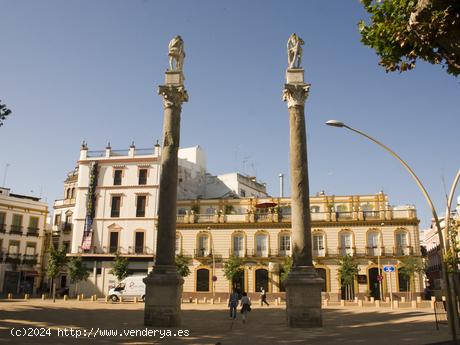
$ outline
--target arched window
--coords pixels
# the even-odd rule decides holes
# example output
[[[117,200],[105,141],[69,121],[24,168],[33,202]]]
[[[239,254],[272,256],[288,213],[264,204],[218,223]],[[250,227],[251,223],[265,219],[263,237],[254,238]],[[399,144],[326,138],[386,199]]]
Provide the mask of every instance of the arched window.
[[[255,255],[258,257],[268,257],[268,235],[264,233],[258,233],[255,238],[256,246],[256,251]]]
[[[316,257],[325,257],[326,251],[325,238],[325,234],[321,231],[315,231],[312,236],[313,248],[313,256]]]
[[[69,187],[66,191],[66,199],[70,199],[71,195],[71,190]]]
[[[282,256],[290,256],[291,254],[291,237],[290,233],[286,232],[281,232],[279,236],[279,255]]]
[[[396,256],[400,256],[409,255],[410,253],[409,240],[409,236],[408,232],[404,229],[397,229],[395,233],[395,254]]]
[[[71,193],[71,198],[75,198],[75,188],[72,188]]]
[[[232,234],[232,250],[231,254],[236,257],[244,257],[245,255],[245,251],[244,234],[239,232]]]
[[[202,268],[197,270],[196,275],[196,291],[200,291],[205,292],[209,291],[209,276],[210,278],[209,270],[205,268]]]
[[[367,255],[371,256],[375,256],[382,255],[381,250],[381,236],[379,231],[375,229],[372,229],[367,232]]]
[[[209,235],[205,233],[202,233],[198,235],[197,244],[197,253],[196,253],[198,257],[205,257],[209,255],[210,254],[209,247]]]
[[[348,231],[341,231],[339,234],[339,247],[340,255],[343,256],[349,255],[353,255],[353,234],[351,231],[347,230]]]

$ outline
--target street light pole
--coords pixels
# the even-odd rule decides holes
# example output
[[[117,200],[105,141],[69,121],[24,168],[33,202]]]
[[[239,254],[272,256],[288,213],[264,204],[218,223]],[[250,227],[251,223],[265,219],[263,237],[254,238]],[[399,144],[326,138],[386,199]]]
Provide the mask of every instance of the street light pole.
[[[379,286],[379,298],[381,302],[382,300],[382,295],[383,297],[382,290],[382,281],[383,277],[381,269],[381,264],[380,260],[382,253],[382,245],[381,247],[382,235],[380,231],[379,235],[378,246],[379,244],[378,259],[378,270],[379,280],[378,278]]]
[[[388,147],[376,139],[365,133],[336,120],[330,120],[325,123],[330,126],[348,129],[365,137],[381,147],[399,161],[403,165],[413,178],[422,192],[431,210],[433,218],[434,218],[440,243],[441,255],[441,264],[442,278],[446,291],[446,303],[449,326],[454,344],[458,344],[457,339],[458,311],[456,300],[452,294],[450,287],[447,271],[447,265],[444,259],[446,253],[442,230],[438,216],[433,203],[424,186],[418,177],[405,161],[400,158],[397,154]],[[456,182],[454,181],[453,189],[455,188]]]

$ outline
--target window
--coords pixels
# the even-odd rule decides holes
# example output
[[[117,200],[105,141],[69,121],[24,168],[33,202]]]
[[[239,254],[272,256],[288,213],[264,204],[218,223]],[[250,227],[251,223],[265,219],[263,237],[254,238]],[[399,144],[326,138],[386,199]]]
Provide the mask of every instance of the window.
[[[75,198],[75,188],[72,188],[71,194],[71,198]]]
[[[325,247],[324,234],[320,233],[317,233],[313,235],[313,255],[316,256],[324,257],[325,255]]]
[[[0,212],[0,232],[5,232],[6,228],[5,230],[6,223],[5,225],[6,219],[6,213],[2,212]]]
[[[146,198],[146,196],[144,195],[139,195],[137,196],[136,207],[136,217],[145,217]]]
[[[38,231],[39,218],[37,217],[30,217],[29,220],[29,230],[32,231]]]
[[[259,234],[257,235],[256,236],[256,256],[263,257],[268,257],[268,236],[265,234]]]
[[[72,214],[67,214],[65,218],[65,223],[67,224],[71,224],[72,222]]]
[[[111,211],[111,217],[119,217],[120,215],[121,197],[119,196],[112,196]]]
[[[70,245],[70,241],[66,241],[64,242],[63,243],[63,249],[64,249],[66,253],[70,253],[71,248]]]
[[[233,236],[233,256],[239,257],[243,257],[244,255],[244,239],[243,235],[239,234]]]
[[[116,185],[121,185],[122,183],[122,170],[119,169],[114,171],[114,180],[113,184]]]
[[[135,252],[136,254],[140,254],[144,253],[144,232],[143,232],[140,231],[135,233]]]
[[[198,240],[198,255],[202,257],[209,255],[209,253],[208,248],[209,236],[205,234],[201,235],[199,235]]]
[[[379,255],[379,250],[380,252],[379,246],[380,248],[379,239],[379,233],[375,231],[370,231],[367,236],[368,248],[368,255],[372,256],[376,256]]]
[[[281,256],[284,256],[289,254],[290,253],[291,245],[291,239],[289,234],[284,234],[280,236],[280,246],[279,251]]]
[[[407,240],[408,240],[406,232],[397,232],[396,235],[396,246],[395,251],[396,249],[396,255],[407,255],[408,253]]]
[[[22,215],[14,214],[13,217],[11,228],[11,233],[21,234],[22,232],[22,225],[23,217]]]
[[[240,193],[241,197],[246,197],[246,191],[244,189],[240,189]]]
[[[140,169],[139,171],[139,175],[138,184],[141,185],[146,185],[147,183],[147,169]]]
[[[17,241],[11,241],[9,242],[8,253],[11,254],[18,254],[19,252],[19,242]]]
[[[175,249],[175,253],[176,255],[180,255],[181,253],[181,236],[178,234],[176,234]]]
[[[36,244],[34,243],[27,243],[26,252],[25,254],[31,256],[35,255],[36,249]]]
[[[56,214],[54,219],[54,223],[57,227],[58,226],[61,224],[61,214]]]
[[[353,254],[352,249],[352,234],[350,233],[342,233],[340,236],[340,255],[344,256]]]
[[[110,253],[116,253],[118,250],[118,241],[119,233],[117,232],[110,232],[109,252]]]

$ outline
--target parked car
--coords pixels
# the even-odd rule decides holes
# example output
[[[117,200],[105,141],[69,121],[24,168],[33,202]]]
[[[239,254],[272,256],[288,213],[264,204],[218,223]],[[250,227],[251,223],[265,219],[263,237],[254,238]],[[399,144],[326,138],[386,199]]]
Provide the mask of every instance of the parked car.
[[[125,297],[132,298],[137,297],[145,301],[145,293],[146,287],[143,280],[146,276],[130,276],[121,281],[116,287],[110,289],[108,294],[110,301],[116,302],[120,300],[120,297],[125,298]]]

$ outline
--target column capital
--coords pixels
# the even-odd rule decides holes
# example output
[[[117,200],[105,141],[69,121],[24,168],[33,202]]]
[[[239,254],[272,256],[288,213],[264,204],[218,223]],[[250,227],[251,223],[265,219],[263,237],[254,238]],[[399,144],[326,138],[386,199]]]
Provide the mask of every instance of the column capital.
[[[165,109],[167,108],[174,107],[181,108],[182,103],[188,101],[188,94],[183,85],[160,85],[157,93],[163,97],[163,104]]]
[[[288,108],[295,106],[304,106],[306,100],[309,94],[310,84],[285,84],[283,92],[283,101],[287,102]]]

